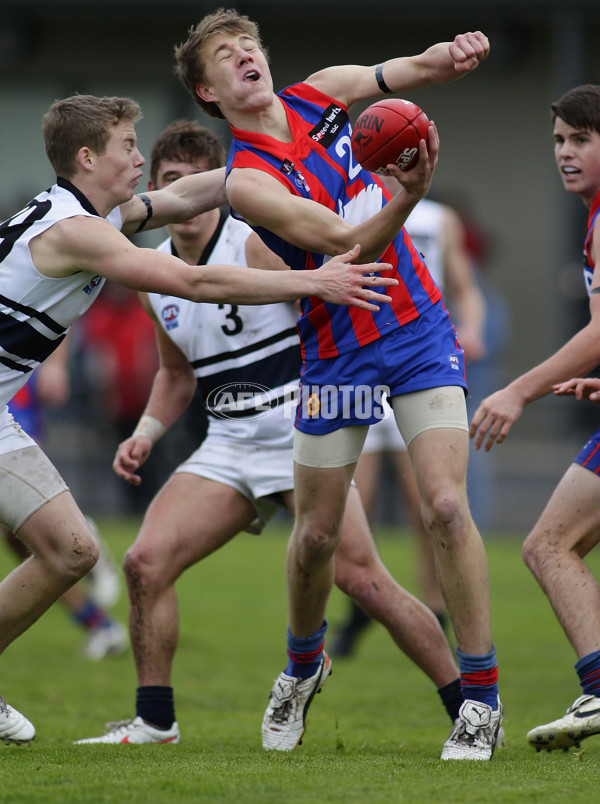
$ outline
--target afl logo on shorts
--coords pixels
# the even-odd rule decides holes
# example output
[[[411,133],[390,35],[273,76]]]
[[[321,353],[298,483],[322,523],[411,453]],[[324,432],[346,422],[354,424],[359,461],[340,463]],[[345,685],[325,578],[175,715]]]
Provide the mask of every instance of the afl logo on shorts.
[[[170,304],[162,308],[161,315],[166,331],[176,328],[178,325],[178,319],[180,312],[179,306],[175,304]]]

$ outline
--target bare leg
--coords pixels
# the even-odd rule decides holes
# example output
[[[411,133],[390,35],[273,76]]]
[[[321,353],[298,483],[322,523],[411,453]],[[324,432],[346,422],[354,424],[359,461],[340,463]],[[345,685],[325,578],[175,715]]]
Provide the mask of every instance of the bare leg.
[[[424,525],[421,513],[419,492],[408,452],[404,451],[397,451],[392,453],[397,477],[401,486],[409,517],[417,538],[417,556],[418,576],[424,602],[438,615],[443,614],[446,608],[440,586],[435,565],[435,557],[430,535]]]
[[[488,653],[492,647],[489,607],[489,589],[487,560],[483,543],[471,516],[468,505],[465,479],[469,445],[467,432],[459,429],[441,428],[422,432],[408,445],[421,500],[421,510],[424,524],[432,539],[437,572],[444,599],[455,634],[458,648],[465,653],[479,655]]]
[[[184,570],[225,544],[254,519],[255,510],[248,500],[231,487],[187,473],[178,473],[169,480],[150,505],[137,538],[125,556],[124,565],[130,600],[130,636],[137,670],[138,686],[170,686],[172,665],[177,646],[179,633],[175,582]]]
[[[60,596],[59,601],[73,614],[81,610],[88,600],[87,596],[82,592],[80,586],[76,584]],[[0,526],[0,532],[4,537],[7,545],[14,554],[22,561],[30,557],[31,553],[24,543],[8,530]]]
[[[334,583],[335,571],[334,554],[339,542],[346,500],[355,465],[332,469],[320,469],[295,464],[295,500],[296,516],[295,525],[289,541],[286,562],[287,570],[289,627],[294,636],[305,637],[314,633],[322,626],[329,596]]]
[[[556,615],[579,658],[600,649],[600,590],[596,581],[583,559],[600,540],[600,477],[574,463],[567,471],[557,486],[540,518],[524,543],[523,554],[525,561],[548,597]]]
[[[336,565],[336,585],[348,594],[371,616],[384,625],[399,648],[427,674],[438,687],[443,687],[458,678],[458,670],[443,632],[436,618],[428,608],[395,582],[380,560],[356,489],[351,487],[348,497],[341,539],[335,555]]]
[[[0,584],[0,651],[4,650],[10,643],[26,630],[68,589],[89,571],[98,558],[98,548],[85,517],[78,508],[70,493],[65,491],[54,498],[29,517],[16,534],[22,540],[31,552],[30,556],[11,572]]]
[[[358,489],[364,510],[369,521],[370,521],[373,515],[377,493],[379,486],[379,479],[383,461],[383,453],[379,452],[363,452],[357,462],[354,474],[354,479]]]

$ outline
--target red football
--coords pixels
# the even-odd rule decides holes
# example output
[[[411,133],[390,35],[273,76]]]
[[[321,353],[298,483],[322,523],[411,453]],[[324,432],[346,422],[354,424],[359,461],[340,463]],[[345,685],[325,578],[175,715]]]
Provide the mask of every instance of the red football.
[[[407,170],[415,166],[419,158],[418,146],[421,139],[427,140],[429,120],[425,113],[414,103],[401,99],[385,98],[371,105],[363,111],[352,128],[352,149],[354,157],[364,168],[372,172],[385,172],[386,164],[395,163],[402,170]]]

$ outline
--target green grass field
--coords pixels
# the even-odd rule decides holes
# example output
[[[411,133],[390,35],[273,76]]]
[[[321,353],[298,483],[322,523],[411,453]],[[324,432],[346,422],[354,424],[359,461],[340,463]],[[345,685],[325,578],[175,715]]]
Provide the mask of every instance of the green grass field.
[[[491,575],[494,636],[498,652],[507,744],[489,763],[441,763],[438,756],[450,725],[432,683],[401,654],[380,626],[366,633],[355,658],[335,661],[333,676],[311,707],[304,743],[292,754],[265,753],[260,745],[260,724],[272,680],[284,666],[286,615],[284,557],[288,524],[272,525],[263,537],[243,535],[180,580],[181,641],[173,678],[182,744],[162,746],[72,746],[72,740],[102,733],[105,722],[134,715],[135,677],[131,655],[92,664],[79,656],[80,634],[57,605],[2,656],[0,693],[35,723],[38,737],[29,747],[0,745],[0,802],[88,803],[95,802],[287,802],[291,804],[310,802],[587,802],[597,800],[600,778],[600,736],[583,743],[580,750],[537,754],[524,742],[527,729],[560,715],[579,693],[573,666],[575,658],[544,597],[522,562],[517,537],[486,536]],[[415,592],[412,541],[407,533],[379,532],[381,556],[400,582]],[[120,558],[136,532],[136,521],[100,522],[115,556]],[[345,598],[335,590],[330,603],[329,620],[334,627],[345,611]],[[0,560],[3,575],[11,566],[11,558],[2,550]],[[115,611],[125,619],[127,608],[125,591]],[[600,572],[600,554],[590,564]]]

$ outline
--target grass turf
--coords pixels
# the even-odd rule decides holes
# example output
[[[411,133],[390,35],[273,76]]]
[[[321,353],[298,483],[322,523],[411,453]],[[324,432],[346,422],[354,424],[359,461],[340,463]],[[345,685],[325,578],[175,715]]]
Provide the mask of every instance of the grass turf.
[[[265,753],[260,746],[260,724],[271,682],[284,665],[286,615],[284,557],[289,525],[285,522],[272,525],[262,537],[243,535],[185,575],[178,584],[182,636],[173,674],[182,744],[174,746],[73,746],[72,740],[102,733],[104,722],[134,715],[135,677],[131,654],[93,664],[77,653],[81,636],[58,604],[6,651],[1,663],[0,693],[35,723],[38,737],[30,746],[0,746],[0,802],[88,803],[93,802],[266,802],[474,802],[587,802],[596,798],[600,779],[600,735],[583,742],[580,750],[536,754],[523,739],[530,727],[560,716],[579,693],[573,665],[575,658],[544,596],[520,559],[520,541],[512,536],[486,536],[491,578],[494,637],[498,652],[507,744],[489,763],[441,763],[438,756],[450,725],[432,683],[400,653],[380,626],[365,632],[354,658],[334,661],[334,674],[311,708],[304,743],[292,754]],[[379,531],[378,542],[383,559],[401,583],[415,592],[413,542],[406,532]],[[136,521],[101,521],[104,536],[118,560],[136,535]],[[332,630],[345,614],[346,600],[336,589],[330,601],[329,618]],[[127,607],[125,591],[114,612],[125,619]],[[3,574],[11,568],[11,557],[3,550],[0,561]],[[600,555],[589,560],[592,568],[600,571]]]

